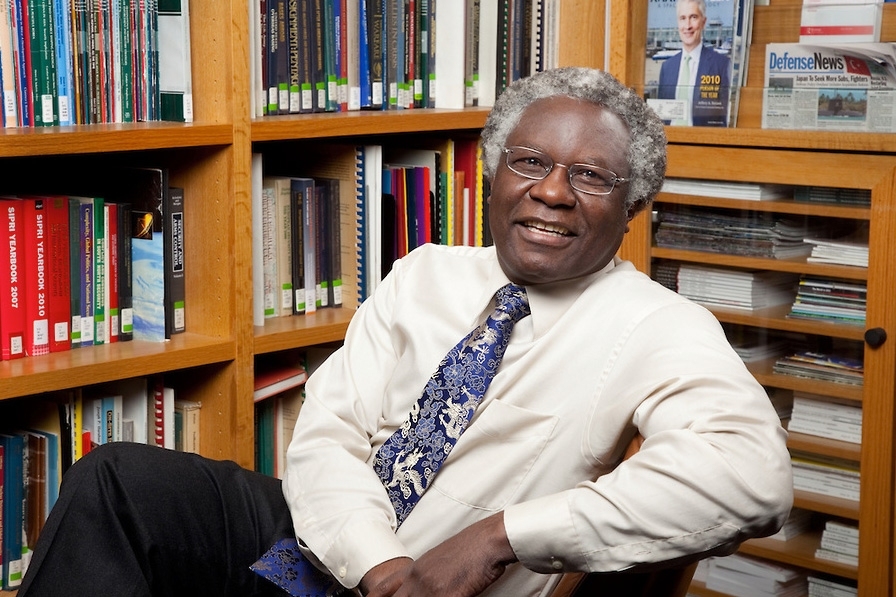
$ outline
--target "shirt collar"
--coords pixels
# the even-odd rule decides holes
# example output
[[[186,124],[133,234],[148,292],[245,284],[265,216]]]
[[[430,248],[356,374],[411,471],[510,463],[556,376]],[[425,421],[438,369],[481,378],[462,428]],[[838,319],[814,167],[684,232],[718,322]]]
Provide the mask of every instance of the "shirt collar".
[[[546,284],[530,285],[526,287],[531,313],[531,324],[533,328],[535,338],[540,337],[554,326],[562,316],[580,296],[597,279],[604,276],[616,267],[617,261],[614,257],[603,269],[593,273],[576,279]],[[510,282],[497,264],[495,270],[490,277],[485,291],[488,295],[487,302],[503,286]]]

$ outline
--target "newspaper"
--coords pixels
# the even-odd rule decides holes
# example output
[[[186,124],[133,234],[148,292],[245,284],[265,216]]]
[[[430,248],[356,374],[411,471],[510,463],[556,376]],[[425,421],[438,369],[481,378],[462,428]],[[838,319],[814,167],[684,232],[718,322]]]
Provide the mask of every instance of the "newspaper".
[[[858,43],[838,45],[832,44],[817,45],[790,43],[769,43],[766,48],[765,81],[763,99],[762,128],[833,130],[864,132],[896,132],[896,43]]]

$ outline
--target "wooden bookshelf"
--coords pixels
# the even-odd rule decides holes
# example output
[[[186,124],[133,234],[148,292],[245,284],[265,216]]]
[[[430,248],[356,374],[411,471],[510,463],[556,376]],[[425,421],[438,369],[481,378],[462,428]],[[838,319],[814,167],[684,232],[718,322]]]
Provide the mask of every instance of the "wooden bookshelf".
[[[657,248],[653,243],[650,218],[637,218],[621,252],[646,272],[655,258],[719,266],[801,273],[866,282],[868,287],[867,319],[864,326],[787,319],[788,307],[747,312],[712,308],[717,317],[725,323],[862,343],[865,329],[879,328],[896,334],[896,305],[889,296],[896,278],[891,263],[894,256],[896,225],[896,135],[840,132],[763,130],[760,124],[765,44],[798,41],[800,0],[772,0],[768,6],[756,6],[748,72],[735,128],[667,127],[670,177],[870,189],[871,207],[808,205],[791,201],[745,201],[666,194],[659,196],[657,208],[672,204],[793,215],[805,215],[870,222],[869,268],[809,264],[804,259],[775,260]],[[861,463],[861,501],[840,500],[797,491],[795,505],[824,514],[856,520],[861,530],[859,567],[850,567],[814,559],[815,535],[786,542],[765,539],[746,542],[741,552],[858,581],[859,595],[865,597],[893,594],[894,544],[894,398],[896,388],[896,345],[891,341],[876,347],[864,344],[864,385],[857,387],[773,374],[771,361],[748,364],[757,379],[766,386],[850,399],[863,406],[863,434],[861,446],[793,433],[788,441],[791,449],[852,459]],[[611,47],[619,49],[609,56],[611,71],[637,90],[643,88],[646,20],[646,1],[622,0],[612,4],[613,19],[608,32]],[[885,6],[882,40],[896,40],[896,7]],[[696,582],[692,592],[698,595],[717,595]]]

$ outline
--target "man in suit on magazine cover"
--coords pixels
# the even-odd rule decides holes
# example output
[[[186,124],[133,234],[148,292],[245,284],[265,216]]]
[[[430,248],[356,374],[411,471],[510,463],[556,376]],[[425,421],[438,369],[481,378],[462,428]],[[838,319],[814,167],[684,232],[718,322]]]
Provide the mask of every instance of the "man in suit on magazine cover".
[[[641,98],[603,71],[569,66],[516,81],[498,98],[482,133],[483,168],[490,183],[489,217],[493,247],[422,246],[400,260],[353,317],[343,345],[310,376],[282,482],[226,462],[136,444],[114,443],[94,449],[66,472],[59,499],[40,537],[19,596],[278,595],[306,595],[314,573],[341,589],[369,597],[531,597],[550,594],[563,572],[634,570],[732,552],[745,539],[770,534],[782,526],[792,504],[792,477],[784,430],[767,396],[729,344],[719,323],[708,311],[660,285],[616,255],[632,218],[648,208],[663,183],[667,145],[662,123]],[[623,461],[625,449],[638,434],[644,439],[637,454]]]
[[[678,0],[676,5],[677,23],[683,50],[665,60],[660,70],[658,94],[659,99],[670,99],[688,100],[688,118],[672,121],[672,125],[703,126],[727,126],[731,70],[731,63],[728,56],[718,53],[711,46],[703,44],[703,35],[707,20],[705,0]]]

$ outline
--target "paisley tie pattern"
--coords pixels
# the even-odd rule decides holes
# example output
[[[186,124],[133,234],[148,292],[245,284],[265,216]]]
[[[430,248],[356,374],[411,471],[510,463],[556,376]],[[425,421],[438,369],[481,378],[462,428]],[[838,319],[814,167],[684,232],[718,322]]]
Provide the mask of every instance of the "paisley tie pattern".
[[[482,400],[503,358],[514,324],[530,313],[525,288],[509,283],[496,292],[496,307],[486,320],[458,343],[443,359],[405,421],[376,452],[373,465],[388,493],[400,525],[412,510],[449,454]],[[279,541],[250,567],[253,571],[281,587],[294,597],[330,597],[344,590],[338,583],[311,564],[299,550],[296,539],[291,537]]]

